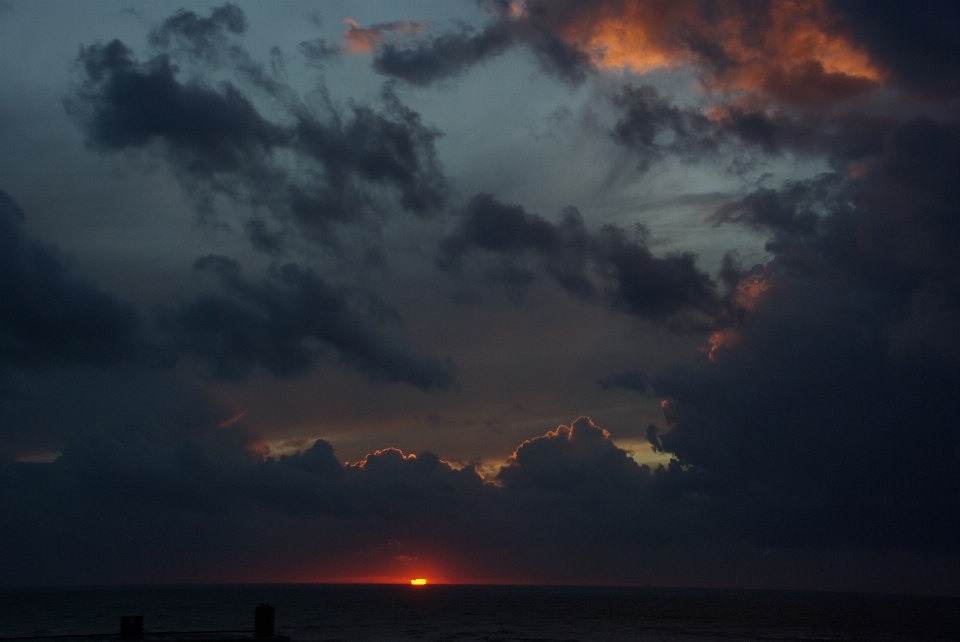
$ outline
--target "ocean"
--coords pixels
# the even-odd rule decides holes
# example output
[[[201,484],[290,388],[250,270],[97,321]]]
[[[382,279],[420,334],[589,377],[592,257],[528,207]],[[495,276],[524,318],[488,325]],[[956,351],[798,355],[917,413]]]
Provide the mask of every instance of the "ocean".
[[[63,589],[0,589],[0,638],[7,637],[118,632],[120,615],[144,615],[144,632],[252,629],[255,606],[267,602],[276,608],[276,633],[291,636],[294,642],[614,642],[784,640],[899,641],[912,640],[960,640],[960,598],[819,593],[607,587],[493,586],[430,585],[423,587],[395,585],[260,585],[256,586],[183,586]]]

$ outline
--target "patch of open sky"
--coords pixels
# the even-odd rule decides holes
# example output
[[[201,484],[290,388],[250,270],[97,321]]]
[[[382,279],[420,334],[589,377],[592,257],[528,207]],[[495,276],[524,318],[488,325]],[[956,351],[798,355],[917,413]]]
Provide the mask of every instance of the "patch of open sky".
[[[593,201],[591,209],[583,212],[587,218],[597,224],[608,223],[629,229],[641,223],[649,232],[649,241],[657,253],[673,251],[691,251],[699,255],[701,268],[715,271],[727,250],[736,250],[746,264],[768,260],[768,255],[763,246],[765,239],[751,230],[737,226],[716,226],[704,220],[722,204],[736,200],[761,187],[776,188],[786,181],[812,177],[828,169],[824,161],[799,159],[790,154],[774,158],[757,158],[752,168],[740,174],[718,162],[682,163],[674,159],[664,159],[642,176],[636,171],[626,171],[612,178],[610,187]]]

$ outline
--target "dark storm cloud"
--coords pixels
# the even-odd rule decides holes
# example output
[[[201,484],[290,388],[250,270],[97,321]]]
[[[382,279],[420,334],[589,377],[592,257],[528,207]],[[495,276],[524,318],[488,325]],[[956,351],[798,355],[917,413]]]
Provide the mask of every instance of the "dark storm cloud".
[[[385,87],[378,108],[357,103],[342,111],[322,96],[318,108],[306,107],[285,84],[249,58],[239,45],[231,44],[227,36],[243,31],[244,17],[240,10],[227,4],[204,19],[191,12],[179,12],[151,34],[152,43],[167,50],[141,64],[121,41],[83,47],[79,57],[80,83],[66,105],[93,147],[105,152],[139,150],[160,152],[207,215],[213,215],[220,201],[243,205],[248,217],[244,226],[257,249],[279,253],[293,230],[303,232],[314,241],[333,246],[341,245],[345,227],[365,226],[369,243],[375,242],[377,222],[389,212],[403,211],[424,217],[436,211],[444,202],[446,187],[433,147],[439,132],[427,127]],[[187,72],[198,64],[235,73],[236,82],[226,81],[216,84]],[[264,116],[256,101],[268,101],[282,116],[277,122]]]
[[[882,154],[869,159],[856,175],[831,174],[759,192],[719,209],[713,219],[719,223],[748,225],[770,236],[766,248],[776,256],[770,263],[743,272],[724,313],[717,316],[710,357],[699,370],[671,370],[652,379],[652,390],[665,398],[666,431],[655,435],[660,447],[690,465],[716,474],[729,485],[728,512],[757,541],[957,550],[960,531],[960,438],[954,419],[960,412],[956,391],[960,384],[960,194],[955,178],[960,168],[960,129],[955,123],[919,118],[894,127],[885,137]]]
[[[90,143],[104,150],[120,150],[143,147],[157,140],[164,140],[190,174],[212,180],[219,174],[233,172],[255,174],[266,162],[264,157],[276,147],[285,144],[289,133],[264,119],[250,100],[235,86],[228,84],[221,91],[196,84],[182,84],[176,79],[177,69],[167,57],[157,57],[143,67],[133,58],[131,50],[117,39],[106,45],[95,45],[83,49],[79,58],[86,77],[75,101],[69,103],[71,110],[80,117]]]
[[[954,120],[913,119],[860,112],[777,111],[736,104],[714,107],[708,119],[666,104],[650,91],[625,90],[616,97],[622,116],[612,133],[615,140],[638,151],[643,162],[667,152],[684,157],[672,141],[713,142],[728,154],[731,142],[769,154],[791,153],[825,159],[835,171],[773,189],[762,189],[718,209],[709,221],[748,227],[765,236],[774,260],[745,270],[729,255],[719,275],[727,290],[713,318],[714,326],[702,368],[671,368],[649,379],[636,370],[601,379],[601,386],[620,386],[665,398],[666,430],[651,426],[647,437],[656,450],[676,455],[689,471],[700,471],[712,479],[708,503],[720,521],[760,545],[857,546],[955,551],[960,534],[960,438],[951,420],[960,410],[953,392],[960,384],[960,195],[953,177],[960,171],[960,132]],[[949,95],[949,78],[939,91],[900,79],[911,91],[933,98]],[[942,45],[950,32],[945,28],[933,42]],[[639,144],[626,136],[636,128]],[[928,15],[922,31],[934,27]]]
[[[176,345],[206,361],[215,377],[235,381],[245,378],[256,365],[277,376],[289,377],[306,373],[327,351],[333,351],[340,362],[374,380],[389,382],[405,382],[423,389],[449,387],[454,381],[451,363],[422,356],[397,338],[391,338],[377,326],[397,315],[370,293],[366,293],[367,311],[359,310],[352,300],[358,293],[333,287],[313,272],[291,263],[273,269],[271,279],[256,283],[241,276],[239,264],[225,257],[209,256],[197,260],[195,268],[211,272],[220,279],[221,292],[209,292],[194,299],[181,301],[178,307],[160,309],[160,324]]]
[[[468,256],[478,255],[481,269],[489,279],[522,289],[542,273],[548,275],[564,289],[581,300],[601,300],[628,314],[658,321],[678,320],[711,310],[716,301],[715,287],[709,276],[696,268],[696,257],[689,253],[674,253],[658,258],[651,253],[642,235],[632,235],[617,227],[607,225],[595,233],[587,229],[580,214],[574,209],[567,209],[559,223],[552,223],[515,205],[504,204],[487,194],[478,194],[471,199],[464,211],[459,230],[441,241],[440,266],[448,271],[464,274]]]
[[[146,350],[142,335],[143,323],[140,314],[133,305],[110,294],[79,272],[56,247],[30,237],[23,230],[24,213],[11,196],[0,190],[0,396],[11,393],[15,371],[45,366],[90,364],[104,366],[138,360]]]

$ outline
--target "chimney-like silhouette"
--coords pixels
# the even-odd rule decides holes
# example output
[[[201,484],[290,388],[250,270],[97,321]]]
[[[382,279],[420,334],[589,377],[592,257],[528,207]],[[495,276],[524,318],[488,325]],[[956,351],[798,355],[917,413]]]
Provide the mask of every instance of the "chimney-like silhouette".
[[[143,615],[136,616],[120,616],[120,640],[135,640],[143,638]]]
[[[267,604],[263,604],[255,608],[255,624],[254,631],[255,637],[261,638],[272,637],[274,634],[274,622],[275,608]]]

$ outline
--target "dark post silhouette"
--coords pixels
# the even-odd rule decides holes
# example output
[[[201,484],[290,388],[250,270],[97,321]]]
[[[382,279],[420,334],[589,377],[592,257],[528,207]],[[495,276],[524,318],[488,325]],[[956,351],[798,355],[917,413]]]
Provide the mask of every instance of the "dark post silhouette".
[[[121,616],[120,621],[120,640],[134,640],[143,638],[143,616]]]
[[[256,607],[255,612],[255,625],[254,629],[255,637],[261,638],[272,637],[274,634],[274,621],[275,609],[267,603]]]

